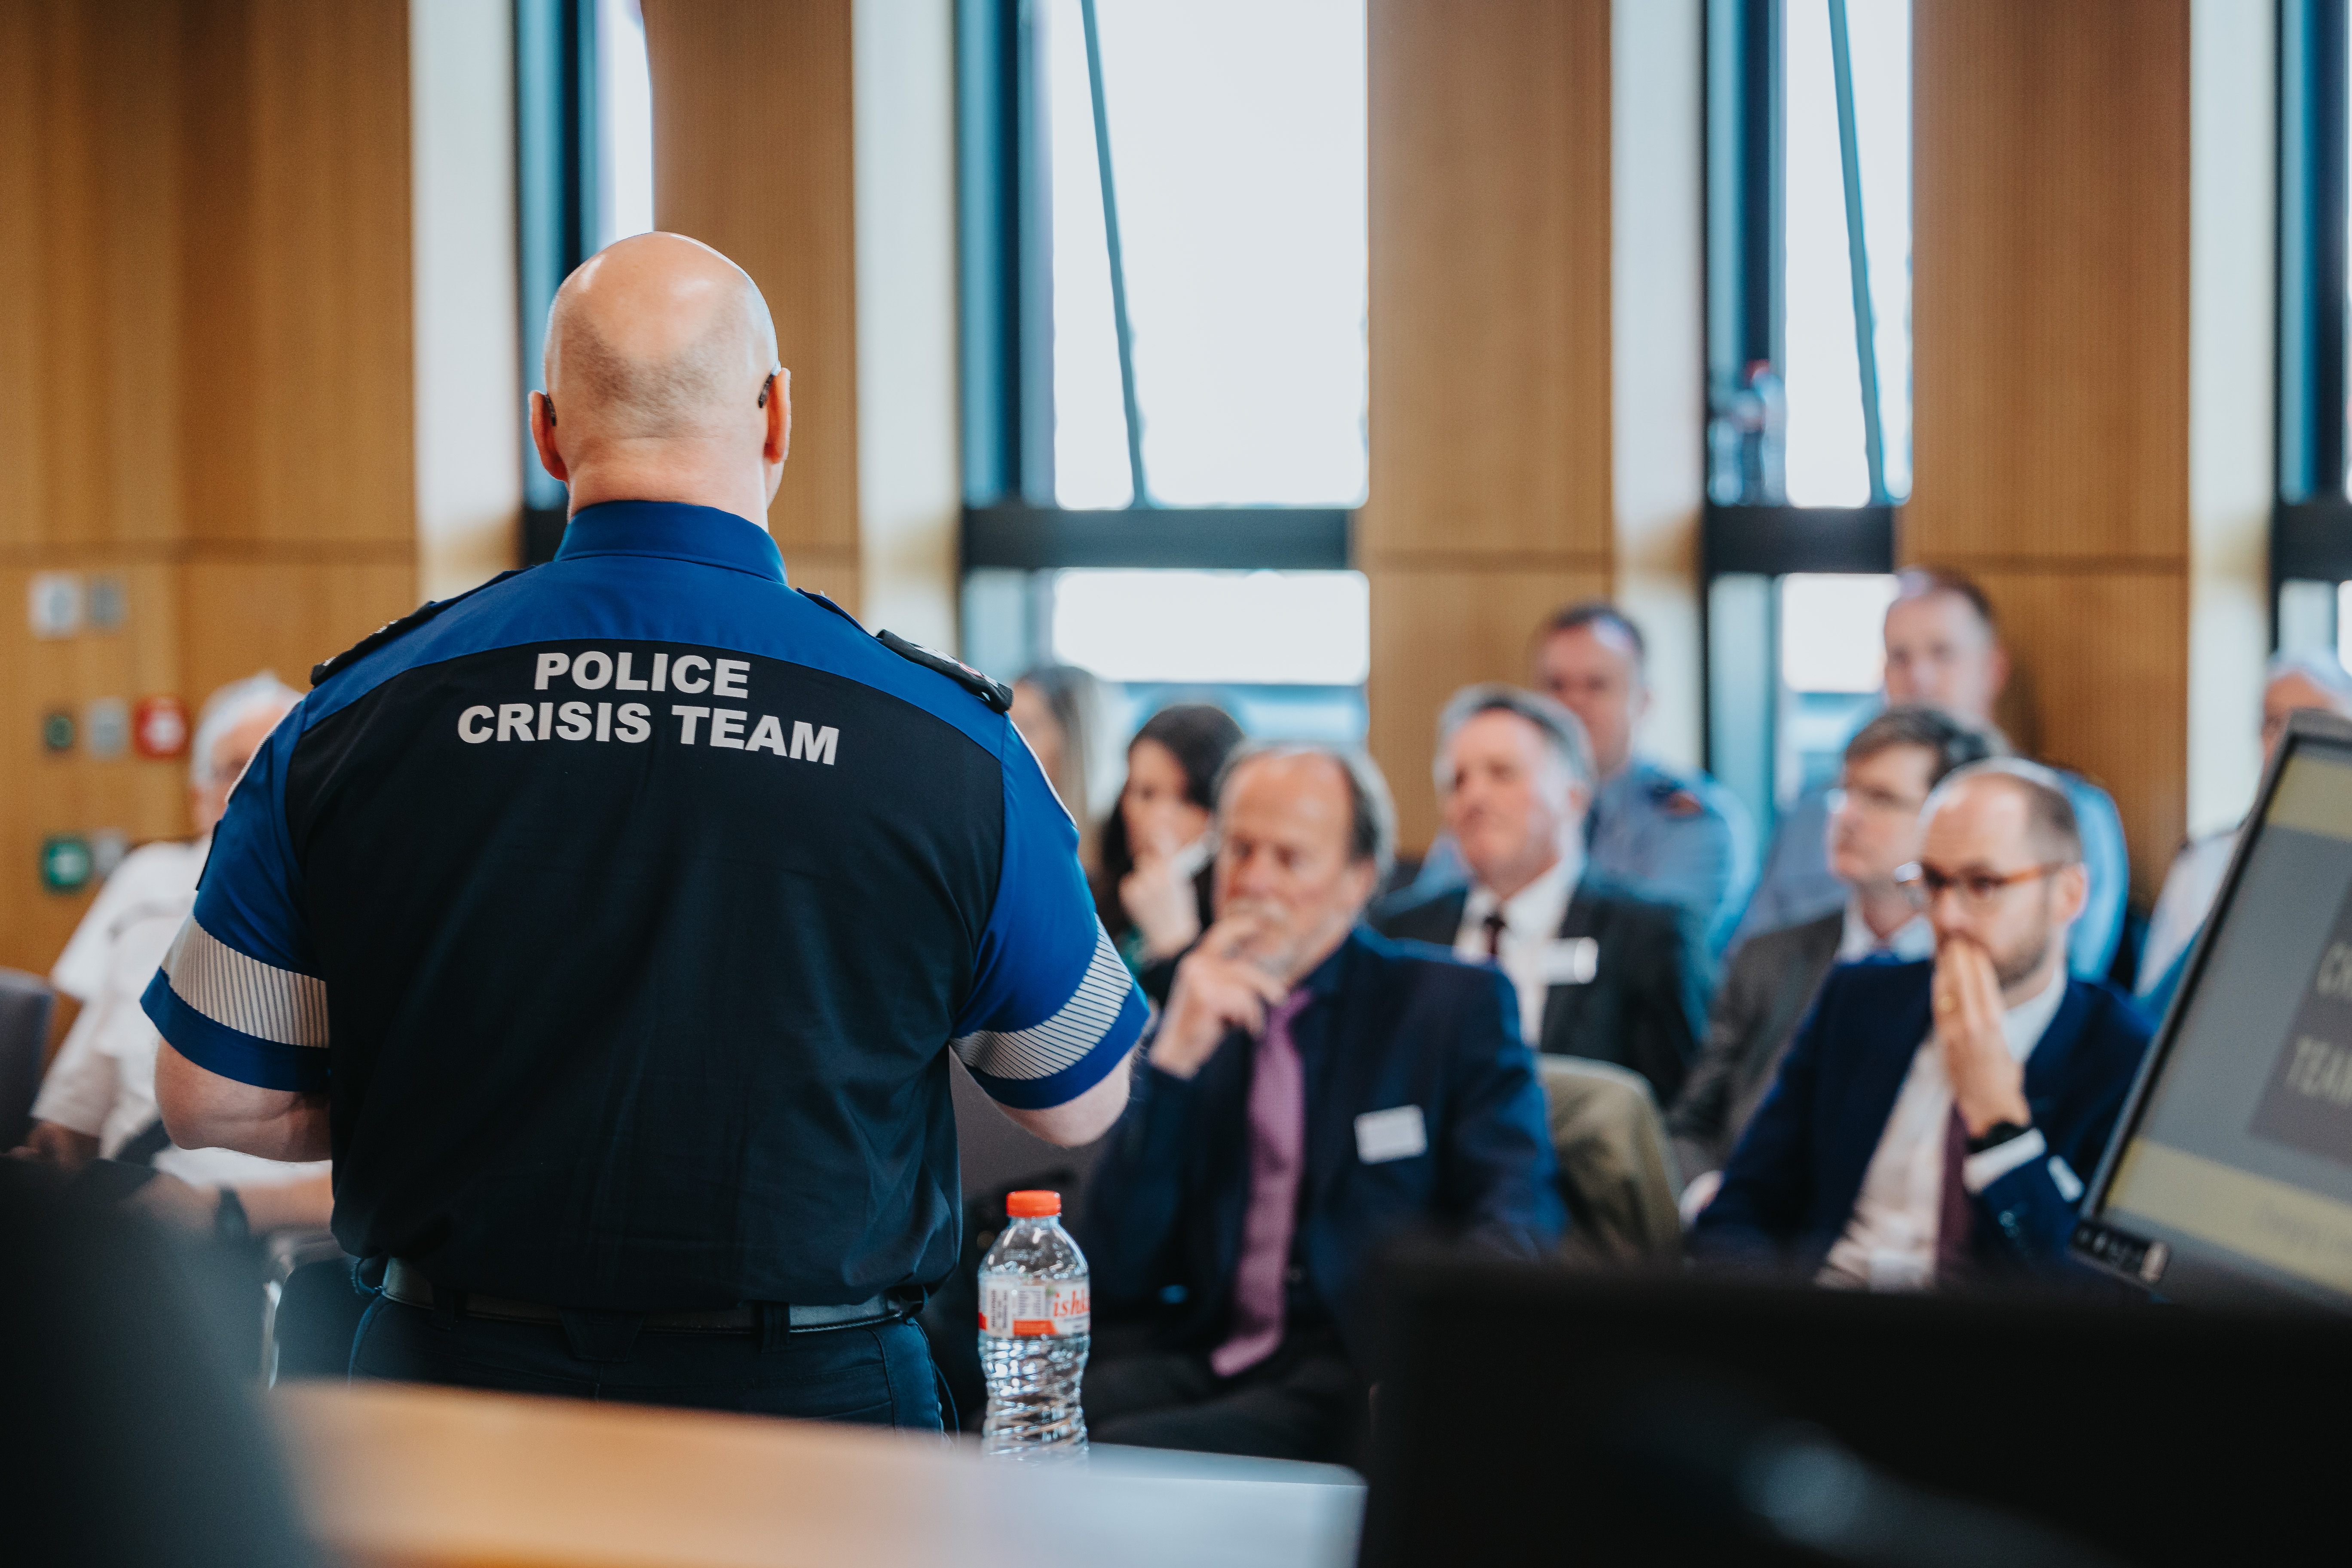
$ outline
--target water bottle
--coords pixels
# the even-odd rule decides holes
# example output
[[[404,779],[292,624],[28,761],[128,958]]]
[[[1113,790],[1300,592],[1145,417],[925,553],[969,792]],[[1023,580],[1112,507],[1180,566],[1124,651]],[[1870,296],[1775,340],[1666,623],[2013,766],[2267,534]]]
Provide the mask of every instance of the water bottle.
[[[1088,1444],[1080,1399],[1081,1378],[1090,1342],[1090,1294],[1086,1258],[1061,1225],[1058,1192],[1014,1191],[1005,1200],[1011,1221],[984,1258],[979,1273],[980,1352],[989,1395],[982,1439],[986,1455],[1025,1460],[1082,1458]]]

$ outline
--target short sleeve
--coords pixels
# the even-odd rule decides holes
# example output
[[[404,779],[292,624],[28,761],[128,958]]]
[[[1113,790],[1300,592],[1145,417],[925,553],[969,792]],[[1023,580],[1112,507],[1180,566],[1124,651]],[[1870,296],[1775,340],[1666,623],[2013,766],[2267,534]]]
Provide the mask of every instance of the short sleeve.
[[[223,1077],[268,1089],[318,1090],[328,1085],[328,992],[310,952],[300,910],[299,879],[285,819],[284,795],[288,763],[301,732],[305,708],[299,705],[268,738],[230,797],[198,889],[194,911],[180,931],[142,1000],[143,1008],[163,1038],[192,1062]]]
[[[1099,921],[1076,856],[1077,834],[1026,746],[1013,738],[1008,721],[1004,757],[1004,824],[1003,862],[995,904],[982,936],[971,994],[950,1046],[992,1099],[1016,1109],[1041,1109],[1070,1102],[1102,1080],[1139,1039],[1148,1017],[1147,1004]]]

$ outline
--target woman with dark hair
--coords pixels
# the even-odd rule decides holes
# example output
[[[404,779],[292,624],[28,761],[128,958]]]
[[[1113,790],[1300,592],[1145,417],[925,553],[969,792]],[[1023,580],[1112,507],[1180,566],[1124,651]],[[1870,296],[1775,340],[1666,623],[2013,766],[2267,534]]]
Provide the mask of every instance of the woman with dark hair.
[[[1105,926],[1153,1002],[1163,1002],[1174,963],[1211,921],[1213,791],[1219,771],[1244,738],[1239,724],[1220,708],[1205,703],[1184,703],[1163,708],[1142,726],[1128,748],[1128,778],[1102,831],[1096,898]]]

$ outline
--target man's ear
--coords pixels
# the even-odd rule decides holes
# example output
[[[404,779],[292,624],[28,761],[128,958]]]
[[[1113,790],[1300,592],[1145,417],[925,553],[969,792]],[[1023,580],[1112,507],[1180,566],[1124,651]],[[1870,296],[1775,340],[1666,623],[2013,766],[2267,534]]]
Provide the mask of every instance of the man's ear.
[[[1992,647],[1989,662],[1990,688],[1989,698],[1997,700],[2004,692],[2011,672],[2011,660],[2005,647],[1997,641]]]
[[[2058,901],[2057,916],[2062,921],[2070,922],[2080,917],[2087,906],[2088,884],[2087,869],[2080,861],[2062,868],[2055,878],[2056,895]]]
[[[555,435],[556,416],[551,402],[544,393],[534,391],[529,395],[529,426],[532,441],[542,466],[551,477],[561,482],[568,482],[568,469],[558,447]]]
[[[762,451],[763,461],[778,468],[788,459],[792,420],[790,388],[791,371],[780,368],[775,375],[772,388],[765,407],[766,429]]]

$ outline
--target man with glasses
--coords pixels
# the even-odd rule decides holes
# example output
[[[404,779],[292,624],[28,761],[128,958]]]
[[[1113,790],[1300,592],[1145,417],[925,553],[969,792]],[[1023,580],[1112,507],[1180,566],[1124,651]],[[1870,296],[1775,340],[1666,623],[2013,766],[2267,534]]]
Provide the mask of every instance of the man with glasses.
[[[1931,790],[1953,771],[1993,754],[1991,736],[1934,708],[1906,707],[1884,712],[1859,730],[1845,749],[1825,832],[1827,861],[1847,895],[1843,909],[1751,937],[1738,949],[1712,1011],[1704,1048],[1668,1118],[1685,1188],[1685,1212],[1700,1208],[1715,1191],[1724,1163],[1773,1082],[1797,1025],[1832,964],[1885,956],[1910,963],[1932,956],[1936,941],[1928,922],[1895,880],[1897,871],[1918,858],[1921,809]]]
[[[1730,1158],[1719,1193],[1694,1226],[1693,1249],[1704,1261],[1795,1268],[1837,1289],[1914,1289],[2063,1270],[2084,1176],[2099,1160],[2149,1039],[2146,1021],[2108,983],[2069,976],[2066,939],[2088,896],[2080,831],[2063,784],[2045,767],[1999,758],[1958,770],[1927,798],[1918,859],[1898,879],[1930,921],[1936,943],[1931,962],[1854,964],[1831,973],[1770,1093]]]
[[[1897,574],[1897,595],[1886,612],[1884,626],[1885,698],[1890,705],[1931,705],[1988,730],[2011,672],[1990,600],[1979,585],[1959,573],[1914,566]],[[2068,940],[2072,972],[2088,979],[2106,975],[2115,963],[2125,927],[2129,867],[2121,819],[2112,797],[2097,784],[2075,773],[2053,768],[2076,814],[2089,888],[2088,900]],[[1735,934],[1735,944],[1756,933],[1836,910],[1844,894],[1822,855],[1826,803],[1822,794],[1810,791],[1782,816],[1756,889]]]

